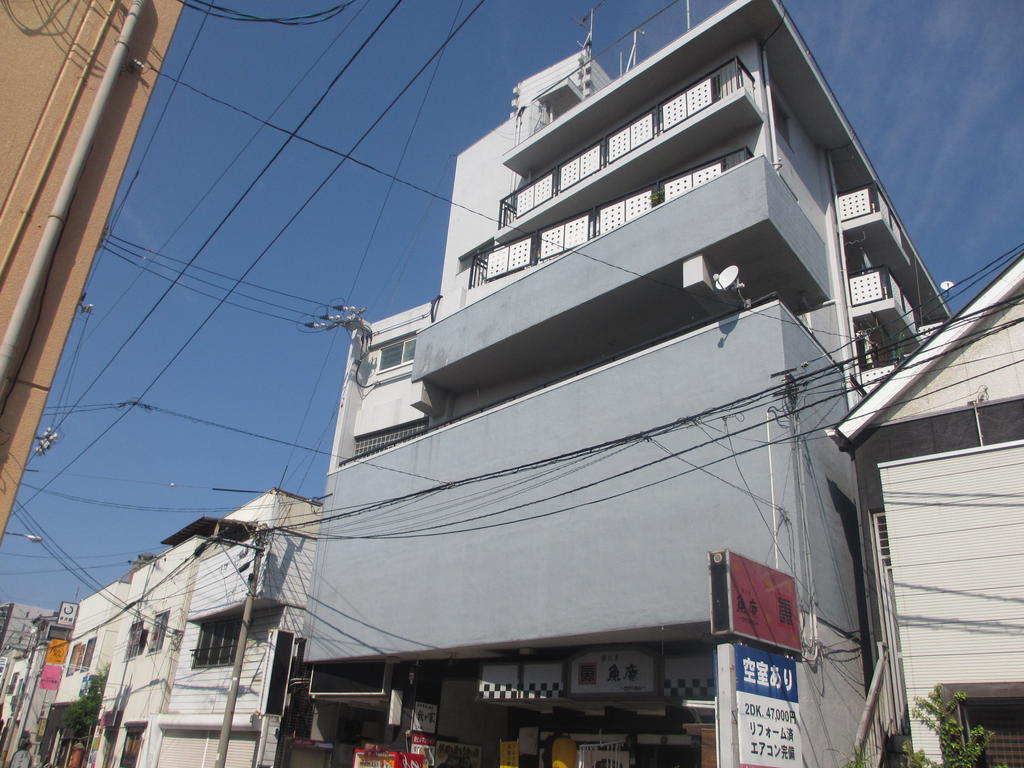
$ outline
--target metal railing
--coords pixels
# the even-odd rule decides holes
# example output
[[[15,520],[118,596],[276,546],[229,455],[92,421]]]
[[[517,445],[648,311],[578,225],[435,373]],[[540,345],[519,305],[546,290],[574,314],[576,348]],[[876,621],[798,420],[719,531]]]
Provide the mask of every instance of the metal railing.
[[[900,717],[892,703],[893,690],[889,652],[886,646],[880,643],[879,657],[876,663],[854,745],[854,754],[862,759],[865,768],[881,768],[886,758],[888,748],[894,735],[900,731]]]
[[[584,179],[624,157],[634,150],[733,93],[743,89],[753,95],[753,77],[738,57],[711,71],[662,102],[655,108],[634,118],[582,152],[541,175],[537,179],[502,199],[499,204],[499,222],[502,227],[510,225],[515,219],[536,208]]]
[[[751,151],[745,147],[713,160],[654,183],[538,231],[528,233],[521,239],[497,247],[482,250],[472,255],[468,287],[472,289],[490,281],[527,268],[558,255],[572,250],[641,216],[657,206],[708,182],[753,157]]]

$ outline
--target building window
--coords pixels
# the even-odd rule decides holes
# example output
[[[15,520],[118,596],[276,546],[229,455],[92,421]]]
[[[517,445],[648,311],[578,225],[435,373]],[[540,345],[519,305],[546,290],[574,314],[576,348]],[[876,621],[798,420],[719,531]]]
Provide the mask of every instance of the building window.
[[[85,645],[81,666],[84,670],[88,670],[91,666],[96,642],[96,638],[90,638]]]
[[[131,659],[141,654],[146,648],[148,632],[145,628],[143,620],[139,619],[131,625],[126,653],[126,659]]]
[[[132,727],[127,729],[121,760],[119,764],[120,768],[135,768],[140,751],[144,729]]]
[[[397,367],[401,365],[412,361],[414,357],[416,340],[412,338],[401,342],[383,347],[380,351],[380,358],[378,370],[382,371]]]
[[[9,696],[14,695],[18,683],[19,677],[20,672],[14,672],[10,680],[6,693]]]
[[[82,661],[85,649],[84,645],[80,643],[74,646],[68,663],[66,669],[65,676],[69,676],[78,671],[82,668]]]
[[[356,437],[354,455],[359,456],[376,451],[398,442],[426,431],[428,427],[427,418],[419,421],[404,424],[369,434]]]
[[[165,611],[158,614],[155,619],[152,638],[149,649],[149,653],[153,654],[158,652],[162,649],[167,632],[169,620],[169,611]]]
[[[232,663],[241,627],[241,619],[222,621],[208,622],[201,624],[198,644],[193,653],[193,668],[202,667],[224,666]]]

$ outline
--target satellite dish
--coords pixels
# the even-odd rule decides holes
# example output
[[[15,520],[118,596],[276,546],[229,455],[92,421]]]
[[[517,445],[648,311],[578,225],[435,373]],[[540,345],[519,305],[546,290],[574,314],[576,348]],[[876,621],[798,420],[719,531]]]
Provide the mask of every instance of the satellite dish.
[[[940,285],[940,287],[943,292],[947,292],[955,286],[955,283],[947,280],[948,281],[943,281]]]
[[[734,265],[729,265],[719,273],[713,276],[714,283],[716,288],[721,291],[725,291],[732,290],[738,287],[743,287],[738,285],[739,268]]]

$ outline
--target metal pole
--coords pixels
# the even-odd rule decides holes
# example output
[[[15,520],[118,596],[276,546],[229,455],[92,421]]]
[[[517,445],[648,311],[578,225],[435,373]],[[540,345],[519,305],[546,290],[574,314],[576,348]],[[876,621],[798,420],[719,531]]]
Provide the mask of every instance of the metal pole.
[[[41,290],[57,247],[77,188],[117,79],[124,67],[129,43],[147,0],[133,0],[87,118],[49,216],[7,329],[0,346],[0,393],[6,392],[8,380],[14,376],[14,357],[30,327],[31,310]]]
[[[223,719],[219,739],[215,768],[225,768],[227,753],[231,735],[232,725],[248,634],[251,623],[253,607],[256,593],[259,588],[259,578],[263,555],[262,533],[257,532],[253,548],[255,552],[252,573],[250,577],[234,659]]]

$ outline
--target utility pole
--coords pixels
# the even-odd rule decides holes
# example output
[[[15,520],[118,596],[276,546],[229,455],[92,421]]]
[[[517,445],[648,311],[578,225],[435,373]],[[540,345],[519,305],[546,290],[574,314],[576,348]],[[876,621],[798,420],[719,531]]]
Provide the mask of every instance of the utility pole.
[[[259,587],[259,579],[264,551],[264,532],[257,529],[252,546],[234,541],[236,545],[254,549],[253,567],[248,580],[247,591],[235,654],[222,724],[220,732],[215,768],[225,768],[228,748],[230,741],[233,718],[237,700],[240,679],[248,635],[251,624],[254,601]]]

